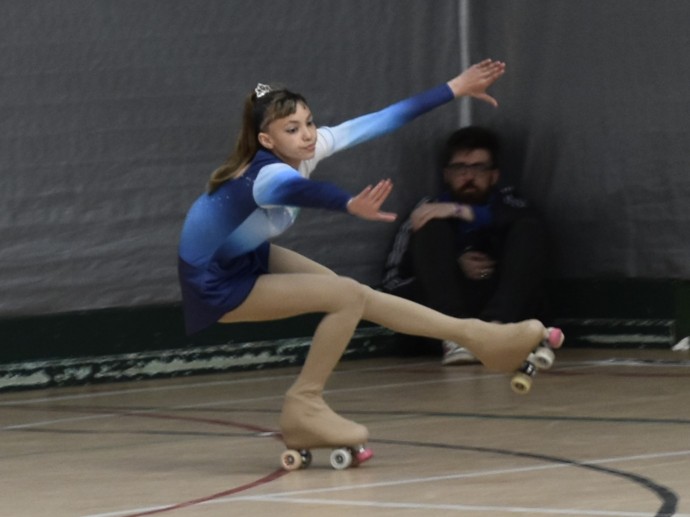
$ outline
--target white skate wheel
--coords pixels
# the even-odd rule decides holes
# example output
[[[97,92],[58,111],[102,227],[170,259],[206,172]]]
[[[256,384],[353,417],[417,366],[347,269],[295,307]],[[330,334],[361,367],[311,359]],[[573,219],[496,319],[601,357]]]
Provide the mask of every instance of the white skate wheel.
[[[297,470],[302,466],[302,455],[298,451],[294,450],[287,450],[282,453],[281,458],[281,464],[284,469],[288,471],[292,471]]]
[[[349,449],[343,448],[333,450],[330,456],[330,463],[333,468],[337,470],[343,470],[349,467],[352,463],[352,454]]]
[[[540,347],[532,354],[534,355],[533,360],[537,367],[541,369],[549,369],[553,364],[555,359],[555,355],[553,351],[549,348],[545,347]]]
[[[526,394],[530,391],[532,383],[532,379],[529,375],[522,373],[518,373],[512,378],[511,383],[511,387],[514,392],[522,395]]]

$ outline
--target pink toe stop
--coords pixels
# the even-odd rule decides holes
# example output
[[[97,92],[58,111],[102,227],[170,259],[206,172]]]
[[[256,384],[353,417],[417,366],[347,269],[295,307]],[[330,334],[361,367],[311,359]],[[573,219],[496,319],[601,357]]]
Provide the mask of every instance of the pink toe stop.
[[[373,457],[373,452],[370,448],[366,448],[361,450],[356,454],[356,460],[360,463],[362,463],[368,460]]]
[[[547,340],[549,345],[552,348],[556,349],[561,347],[563,343],[564,339],[564,335],[561,329],[557,328],[548,328],[548,335]]]

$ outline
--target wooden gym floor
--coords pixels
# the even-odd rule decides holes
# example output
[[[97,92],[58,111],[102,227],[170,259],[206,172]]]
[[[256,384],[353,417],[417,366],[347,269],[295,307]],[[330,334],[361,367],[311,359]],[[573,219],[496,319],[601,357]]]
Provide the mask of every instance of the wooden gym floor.
[[[511,393],[508,376],[493,374],[476,365],[443,368],[435,358],[392,358],[342,362],[329,384],[327,400],[338,411],[369,426],[375,457],[359,468],[336,472],[328,465],[328,451],[317,450],[310,468],[288,473],[278,467],[283,446],[275,434],[282,395],[294,379],[296,369],[280,369],[174,379],[0,394],[0,516],[25,517],[170,515],[175,516],[448,516],[690,516],[690,358],[686,352],[564,349],[560,351],[553,369],[537,376],[531,394],[522,396]]]

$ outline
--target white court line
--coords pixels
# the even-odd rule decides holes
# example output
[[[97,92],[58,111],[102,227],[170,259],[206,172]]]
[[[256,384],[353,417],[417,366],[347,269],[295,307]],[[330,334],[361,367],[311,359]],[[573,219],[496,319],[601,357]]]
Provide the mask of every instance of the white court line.
[[[267,381],[272,382],[281,378],[294,378],[294,374],[283,375],[221,381],[211,381],[198,383],[116,390],[96,393],[88,393],[36,399],[7,401],[0,402],[0,406],[33,404],[49,402],[61,402],[65,401],[166,391],[175,391],[189,389]],[[432,384],[467,382],[476,380],[479,374],[483,379],[504,377],[508,374],[499,373],[473,372],[468,375],[450,378],[444,376],[433,380],[397,383],[325,390],[324,394],[330,394],[377,390],[384,390]],[[227,399],[203,403],[179,405],[153,409],[128,411],[133,414],[142,414],[184,409],[205,408],[282,399],[283,395],[280,395],[239,399]],[[87,416],[48,420],[0,427],[0,432],[23,429],[76,421],[82,421],[91,419],[114,418],[122,415],[116,413],[106,415],[102,414]],[[434,365],[439,363],[424,362],[404,365],[399,364],[383,367],[374,367],[337,371],[332,375],[341,375],[360,374],[364,372],[378,371]],[[582,369],[594,366],[610,366],[609,360],[599,361],[576,362],[561,364],[558,370],[569,370]]]
[[[93,393],[83,393],[71,395],[52,396],[32,399],[13,399],[0,401],[0,407],[21,404],[23,405],[107,397],[143,393],[150,393],[164,391],[171,391],[232,385],[254,382],[272,382],[278,379],[293,379],[297,373],[286,374],[218,381],[207,381],[195,383],[179,384],[173,384],[162,386],[118,389]],[[603,360],[560,362],[554,371],[563,370],[582,369],[591,367],[624,366],[631,367],[640,366],[662,368],[674,367],[675,368],[686,367],[690,368],[690,362],[676,363],[657,363],[631,359],[607,359]],[[334,371],[332,375],[337,376],[370,372],[434,366],[438,366],[438,362],[421,362],[408,364],[403,363],[386,366],[382,366]],[[151,379],[161,381],[173,381],[169,378]],[[509,374],[484,374],[488,376],[503,376]],[[230,374],[234,372],[220,372],[214,375]],[[59,388],[46,388],[50,389],[61,389]]]
[[[32,399],[13,399],[0,401],[0,406],[37,404],[49,402],[57,402],[144,393],[151,393],[163,391],[170,391],[242,384],[253,382],[273,382],[277,379],[291,379],[295,377],[296,373],[217,381],[211,381],[163,386],[118,389],[93,393],[83,393],[71,395],[52,396]],[[633,362],[628,361],[624,363],[613,360],[602,360],[600,361],[575,361],[566,363],[562,362],[558,365],[557,370],[567,370],[578,369],[595,366],[601,367],[614,365],[627,366],[639,366],[658,367],[667,366],[678,367],[687,365],[679,364],[665,364]],[[337,376],[370,372],[433,366],[438,366],[438,362],[422,362],[409,364],[400,363],[388,366],[372,367],[356,369],[339,370],[333,371],[333,376]],[[493,377],[509,375],[508,374],[485,374],[486,377]],[[150,380],[171,381],[170,377]],[[234,372],[220,372],[214,375],[230,374]],[[59,388],[46,388],[50,389],[61,389]]]
[[[76,400],[133,394],[166,391],[223,386],[253,382],[272,382],[278,379],[290,379],[296,377],[295,373],[289,374],[273,375],[243,379],[237,379],[218,381],[207,381],[195,383],[179,384],[174,384],[163,386],[118,389],[94,393],[86,393],[70,395],[55,396],[32,399],[17,399],[5,401],[0,401],[0,406],[6,406],[20,404],[35,404],[49,402],[57,402],[71,400]],[[437,367],[438,363],[424,362],[405,365],[399,364],[388,366],[372,367],[349,370],[337,370],[333,372],[333,376],[346,374],[388,370],[433,365]],[[223,372],[216,375],[229,374],[234,372]],[[156,379],[161,382],[172,379]]]
[[[69,395],[36,399],[0,402],[0,406],[31,404],[46,402],[57,402],[143,393],[166,391],[176,391],[189,388],[203,388],[216,386],[268,381],[273,382],[279,378],[293,378],[295,374],[288,374],[277,376],[269,376],[247,379],[239,379],[223,381],[213,381],[189,384],[131,389],[113,390],[97,393]],[[325,390],[324,394],[346,393],[351,392],[392,389],[431,384],[469,382],[477,379],[477,371],[464,376],[450,378],[444,376],[434,380],[398,383]],[[153,409],[128,411],[132,414],[143,414],[174,410],[204,408],[282,399],[283,394],[273,396],[253,397],[241,399],[227,399],[203,403],[179,405]],[[117,413],[48,420],[0,427],[0,432],[14,430],[39,427],[56,424],[105,418],[114,418],[122,415]],[[383,367],[373,367],[333,372],[337,375],[360,374],[363,372],[380,371],[403,368],[409,368],[432,365],[437,365],[437,363],[424,362],[405,365],[395,365]],[[562,364],[559,370],[573,370],[594,366],[594,362],[578,363]],[[482,378],[503,378],[508,374],[481,372]]]
[[[403,387],[433,384],[467,382],[476,380],[476,374],[469,374],[465,376],[452,378],[443,377],[431,380],[387,384],[325,390],[325,394],[345,393],[363,391],[397,389]],[[152,409],[127,411],[131,414],[154,414],[159,412],[186,409],[202,408],[249,403],[271,400],[282,400],[284,394],[270,396],[228,399],[203,403],[178,405]],[[117,413],[108,413],[77,417],[70,417],[62,419],[54,419],[21,424],[17,424],[0,427],[0,431],[6,431],[46,426],[66,422],[80,421],[92,419],[111,418],[122,416]],[[76,399],[80,400],[91,397],[126,395],[137,393],[153,391],[164,391],[166,387],[152,387],[139,390],[132,390],[112,391],[104,393],[72,395],[61,397],[43,399],[39,401],[48,402],[63,401]],[[195,384],[191,387],[201,387],[249,382],[256,381],[243,379],[234,381],[221,381]],[[339,374],[359,373],[363,371],[374,371],[390,369],[387,367],[378,369],[371,368],[338,372]],[[483,374],[483,378],[503,377],[503,374]],[[183,386],[177,385],[170,388],[174,390],[190,387],[189,385]],[[275,381],[276,377],[264,377],[259,380]],[[33,399],[28,403],[37,403],[39,399]],[[294,374],[286,377],[294,378]],[[22,404],[18,400],[15,404]]]
[[[253,496],[238,496],[216,499],[200,503],[204,505],[230,504],[236,502],[260,502],[352,506],[364,506],[374,508],[387,508],[468,511],[480,511],[484,512],[499,511],[510,513],[529,513],[592,516],[611,516],[628,517],[649,516],[649,512],[644,513],[634,512],[619,512],[592,510],[545,508],[537,508],[461,505],[446,505],[373,501],[362,501],[306,498],[298,496],[322,494],[406,485],[410,485],[462,479],[473,479],[482,477],[571,468],[581,468],[581,466],[591,466],[684,456],[690,456],[690,450],[684,450],[648,454],[606,458],[571,464],[553,464],[504,469],[494,469],[449,475],[412,478],[372,483],[354,484],[343,486],[272,493]],[[86,515],[82,517],[114,517],[166,508],[171,504],[142,508],[130,509],[107,513]],[[690,517],[690,514],[675,513],[673,517]]]
[[[569,515],[580,517],[649,517],[651,512],[618,512],[601,510],[563,509],[549,508],[465,505],[408,503],[354,500],[318,499],[299,498],[289,499],[279,499],[256,497],[254,498],[243,498],[244,501],[274,503],[306,504],[321,506],[361,507],[372,508],[392,508],[406,510],[422,510],[426,511],[439,510],[462,512],[496,512],[528,514]],[[124,511],[88,515],[82,517],[115,517],[166,509],[164,506],[135,509]],[[219,504],[219,501],[200,502],[200,506],[204,505]],[[674,513],[674,517],[690,517],[690,515]]]
[[[270,396],[228,399],[203,403],[168,406],[160,408],[133,410],[127,410],[127,414],[152,414],[170,411],[187,409],[210,408],[220,406],[227,406],[273,400],[283,400],[284,394]],[[473,381],[477,378],[468,376],[454,379],[441,379],[429,381],[422,381],[366,386],[361,387],[324,390],[324,394],[348,393],[350,392],[395,389],[412,386],[453,382],[453,383]],[[24,424],[17,424],[0,427],[0,432],[5,431],[39,427],[61,423],[122,416],[118,413],[98,414],[79,417],[72,417],[33,422]],[[500,373],[483,377],[500,376]]]
[[[221,381],[215,381],[129,389],[112,390],[105,392],[78,394],[27,400],[3,401],[0,405],[25,404],[32,404],[126,395],[141,393],[175,391],[179,390],[243,384],[249,382],[275,381],[281,378],[293,378],[296,374],[286,374]],[[242,500],[294,502],[303,504],[312,500],[303,498],[289,499],[301,493],[312,494],[322,491],[337,491],[363,488],[367,485],[355,485],[346,487],[296,492],[289,492],[250,497],[237,497],[210,501],[204,504],[219,504]],[[453,378],[444,376],[436,380],[399,383],[329,390],[328,393],[339,393],[370,390],[379,390],[413,386],[423,384],[458,382],[466,382],[477,378],[477,371],[466,376]],[[227,404],[248,403],[264,400],[281,399],[282,395],[275,396],[235,399],[192,405],[182,405],[171,408],[140,410],[130,412],[151,413],[159,412],[164,410],[215,406]],[[623,364],[606,360],[580,362],[560,363],[559,370],[569,370],[616,365],[627,366],[663,367],[668,365],[649,363],[639,363]],[[117,417],[121,415],[114,413],[75,417],[0,428],[0,430],[7,430],[66,422]],[[337,371],[333,375],[350,375],[370,371],[380,371],[405,368],[425,367],[431,365],[437,366],[436,361],[410,364],[398,364],[385,367],[374,367]],[[510,470],[481,472],[444,477],[427,478],[430,480],[463,478],[512,472]],[[497,511],[499,507],[474,507],[450,505],[441,509],[454,509],[458,511]],[[690,450],[671,453],[663,453],[632,457],[628,460],[690,454]],[[166,505],[142,510],[131,510],[97,515],[100,517],[125,515],[133,512],[164,508]],[[563,468],[567,465],[549,465],[511,470],[518,472],[551,468]],[[584,513],[578,510],[575,514],[588,515],[637,516],[637,513]],[[424,479],[394,481],[371,486],[381,486],[424,482]],[[585,463],[593,464],[620,461],[626,461],[624,457]],[[534,513],[558,513],[558,510],[536,509],[527,509]],[[370,503],[364,502],[356,503],[362,505],[381,505],[396,504],[375,501]],[[492,374],[482,373],[482,378],[505,377],[505,374]],[[512,511],[526,513],[519,508],[502,508],[503,511]],[[420,508],[436,509],[433,505],[428,506],[421,505]],[[676,517],[690,517],[688,514],[676,514]],[[353,505],[353,501],[343,501],[343,504]],[[325,504],[320,499],[317,504]],[[336,501],[332,504],[341,504]]]
[[[255,502],[275,502],[297,504],[308,504],[322,506],[333,506],[378,508],[413,509],[429,511],[434,510],[439,510],[465,512],[497,512],[527,514],[569,515],[579,517],[585,516],[642,517],[649,517],[651,512],[636,512],[592,510],[525,507],[493,506],[468,505],[458,504],[429,504],[352,500],[316,499],[298,498],[290,499],[254,498]],[[673,517],[688,517],[687,514],[679,514],[675,513]],[[204,504],[212,504],[212,501]]]
[[[690,450],[682,450],[647,454],[605,458],[580,462],[576,464],[562,463],[503,469],[494,469],[439,476],[431,476],[420,478],[410,478],[393,481],[388,481],[345,486],[303,490],[277,493],[258,496],[240,496],[220,499],[216,501],[230,501],[239,499],[259,497],[277,498],[288,497],[296,495],[303,495],[338,492],[349,490],[356,490],[424,483],[475,478],[500,475],[512,474],[569,468],[580,468],[584,466],[594,466],[635,461],[643,461],[674,457],[690,456]]]
[[[219,381],[212,381],[183,384],[174,384],[163,386],[118,389],[94,393],[83,393],[71,395],[54,396],[31,399],[19,399],[0,401],[0,407],[4,406],[38,404],[49,402],[58,402],[145,393],[191,389],[233,385],[255,382],[273,382],[277,379],[292,379],[297,375],[294,373],[281,375],[276,375]],[[424,362],[409,364],[399,364],[387,366],[334,371],[332,376],[338,376],[371,372],[433,366],[438,366],[438,362]],[[560,365],[559,370],[567,370],[583,368],[595,365],[594,362],[574,362]],[[483,378],[492,377],[501,377],[508,374],[482,372]],[[463,380],[476,378],[477,372],[473,372],[472,374],[461,378]],[[451,379],[444,377],[438,381],[427,381],[434,382],[458,381],[456,379]],[[158,381],[166,381],[172,379],[158,379]],[[228,375],[232,372],[224,372]],[[369,389],[365,387],[359,389]]]
[[[98,419],[111,418],[122,415],[114,414],[97,414],[99,415],[94,415],[48,420],[23,424],[17,424],[0,427],[0,431],[12,431],[46,426],[56,424],[60,424],[72,422],[85,421]]]

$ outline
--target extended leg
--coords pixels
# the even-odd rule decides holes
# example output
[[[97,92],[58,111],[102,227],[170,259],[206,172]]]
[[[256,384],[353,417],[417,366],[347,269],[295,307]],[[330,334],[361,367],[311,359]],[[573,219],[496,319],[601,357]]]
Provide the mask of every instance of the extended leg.
[[[536,319],[513,324],[499,324],[489,323],[476,319],[461,319],[450,317],[411,301],[367,288],[367,293],[363,319],[370,321],[400,333],[453,341],[469,349],[484,365],[493,370],[510,372],[517,369],[528,354],[545,336],[545,327]]]

